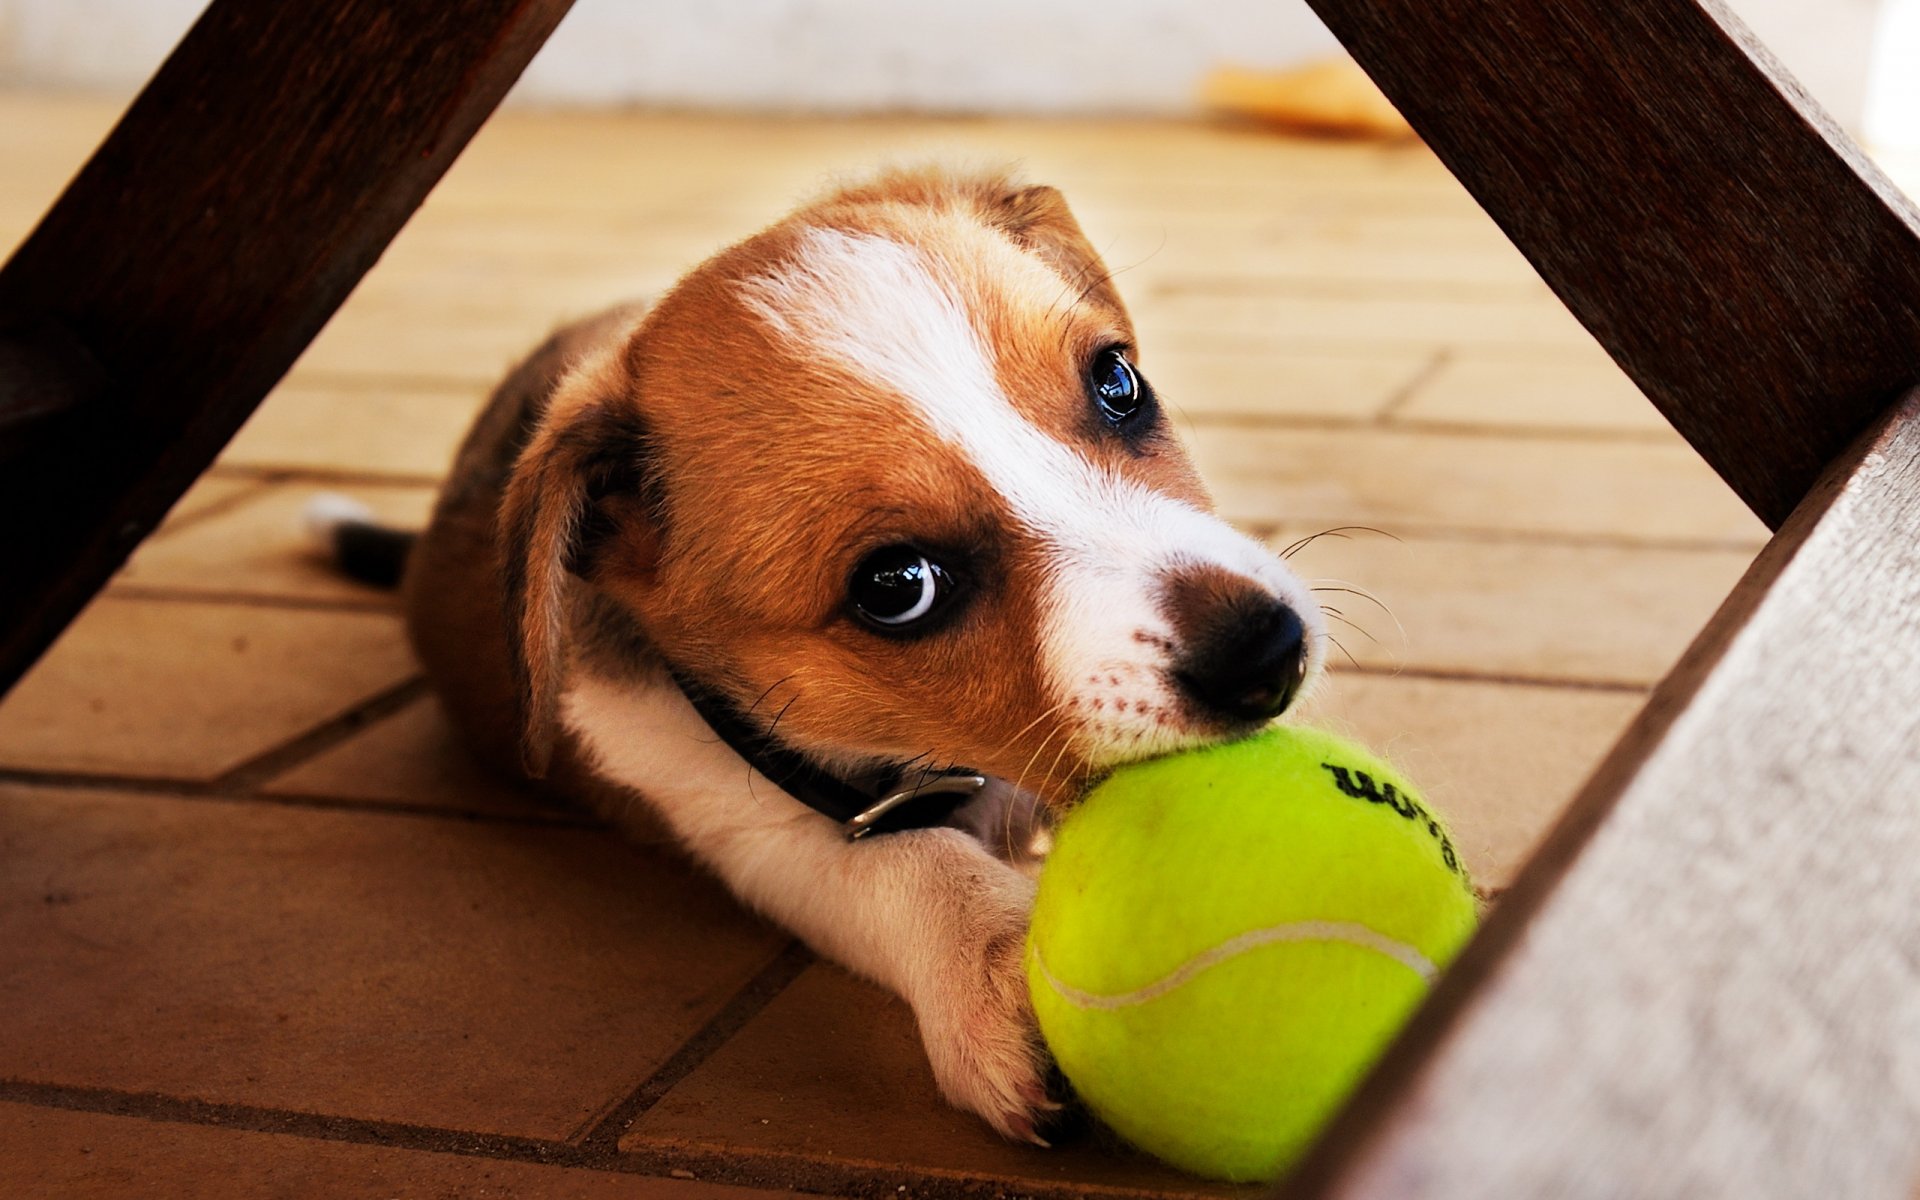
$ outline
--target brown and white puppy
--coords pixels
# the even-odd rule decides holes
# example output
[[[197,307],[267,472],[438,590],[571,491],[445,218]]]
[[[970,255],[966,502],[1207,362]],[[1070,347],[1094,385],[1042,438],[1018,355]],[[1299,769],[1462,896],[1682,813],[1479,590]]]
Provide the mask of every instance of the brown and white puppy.
[[[470,436],[404,578],[411,633],[443,700],[471,741],[508,771],[548,777],[636,829],[657,822],[744,900],[831,958],[895,991],[911,1005],[944,1095],[1011,1137],[1032,1139],[1049,1105],[1020,963],[1032,882],[983,839],[951,825],[848,840],[839,825],[782,793],[713,735],[666,669],[694,678],[815,765],[852,777],[909,764],[964,764],[1060,805],[1103,769],[1128,759],[1245,732],[1279,713],[1317,664],[1323,625],[1308,591],[1271,552],[1221,522],[1140,371],[1133,329],[1106,270],[1054,189],[930,170],[893,174],[833,194],[702,264],[652,307],[619,309],[562,331],[504,382]]]

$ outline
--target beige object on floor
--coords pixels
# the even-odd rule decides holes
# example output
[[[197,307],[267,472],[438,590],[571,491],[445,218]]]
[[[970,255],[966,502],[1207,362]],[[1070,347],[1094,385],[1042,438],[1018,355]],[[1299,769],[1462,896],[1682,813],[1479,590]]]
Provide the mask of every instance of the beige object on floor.
[[[1413,129],[1361,69],[1349,58],[1341,57],[1286,71],[1266,72],[1226,66],[1215,70],[1202,83],[1202,102],[1219,114],[1244,118],[1288,130],[1337,137],[1406,140],[1416,137]]]

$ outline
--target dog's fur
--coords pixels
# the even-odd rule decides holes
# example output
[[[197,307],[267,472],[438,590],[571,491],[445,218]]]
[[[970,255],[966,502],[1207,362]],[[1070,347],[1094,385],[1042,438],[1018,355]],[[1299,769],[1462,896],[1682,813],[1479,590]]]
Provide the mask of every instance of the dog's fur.
[[[894,990],[912,1006],[943,1093],[1009,1136],[1033,1139],[1050,1103],[1019,961],[1033,884],[988,841],[955,826],[878,835],[858,842],[754,773],[703,724],[662,665],[695,676],[819,765],[848,774],[900,763],[966,764],[1057,807],[1112,763],[1245,731],[1271,714],[1224,710],[1195,696],[1193,662],[1241,659],[1257,649],[1237,629],[1278,606],[1299,613],[1302,674],[1317,663],[1322,626],[1309,593],[1271,553],[1210,515],[1207,494],[1162,416],[1120,432],[1090,404],[1089,363],[1111,347],[1135,354],[1134,334],[1109,275],[1056,192],[996,175],[901,172],[837,192],[701,265],[652,308],[621,308],[564,329],[509,376],[472,430],[403,580],[411,635],[443,701],[472,744],[506,772],[542,777],[649,835],[657,823],[741,897],[830,957]],[[849,607],[848,576],[868,551],[893,544],[937,553],[957,584],[939,619],[913,637],[888,636]]]

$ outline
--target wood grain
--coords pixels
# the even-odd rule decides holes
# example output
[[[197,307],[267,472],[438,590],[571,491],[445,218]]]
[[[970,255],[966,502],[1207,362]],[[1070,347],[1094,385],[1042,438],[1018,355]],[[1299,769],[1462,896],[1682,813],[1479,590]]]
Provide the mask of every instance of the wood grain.
[[[1912,637],[1920,585],[1920,392],[1913,392],[1825,477],[1761,557],[1581,794],[1486,928],[1283,1194],[1296,1197],[1904,1196],[1920,1166],[1920,765],[1920,641]]]
[[[1893,397],[1920,378],[1920,216],[1716,0],[1308,0],[1596,338],[1755,512],[1776,529],[1823,469]]]
[[[40,404],[30,427],[0,446],[0,562],[7,563],[7,587],[0,591],[0,689],[15,681],[209,462],[335,310],[473,134],[569,6],[568,0],[342,0],[320,5],[216,0],[0,275],[0,337],[52,327],[69,331],[106,379],[92,402],[55,412]],[[25,421],[25,396],[5,401]]]
[[[58,324],[44,321],[32,326],[17,328],[0,335],[0,459],[13,450],[28,446],[28,429],[98,398],[106,386],[100,366],[72,333]]]

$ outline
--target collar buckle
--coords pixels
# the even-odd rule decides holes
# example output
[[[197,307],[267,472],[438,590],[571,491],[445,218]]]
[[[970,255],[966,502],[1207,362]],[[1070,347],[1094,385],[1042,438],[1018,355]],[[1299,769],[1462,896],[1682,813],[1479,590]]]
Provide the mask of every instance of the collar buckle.
[[[892,811],[919,798],[931,796],[956,796],[949,808],[957,808],[988,785],[988,777],[971,771],[954,770],[918,779],[912,784],[891,791],[843,823],[843,830],[848,841],[853,841],[874,832],[877,824]]]

